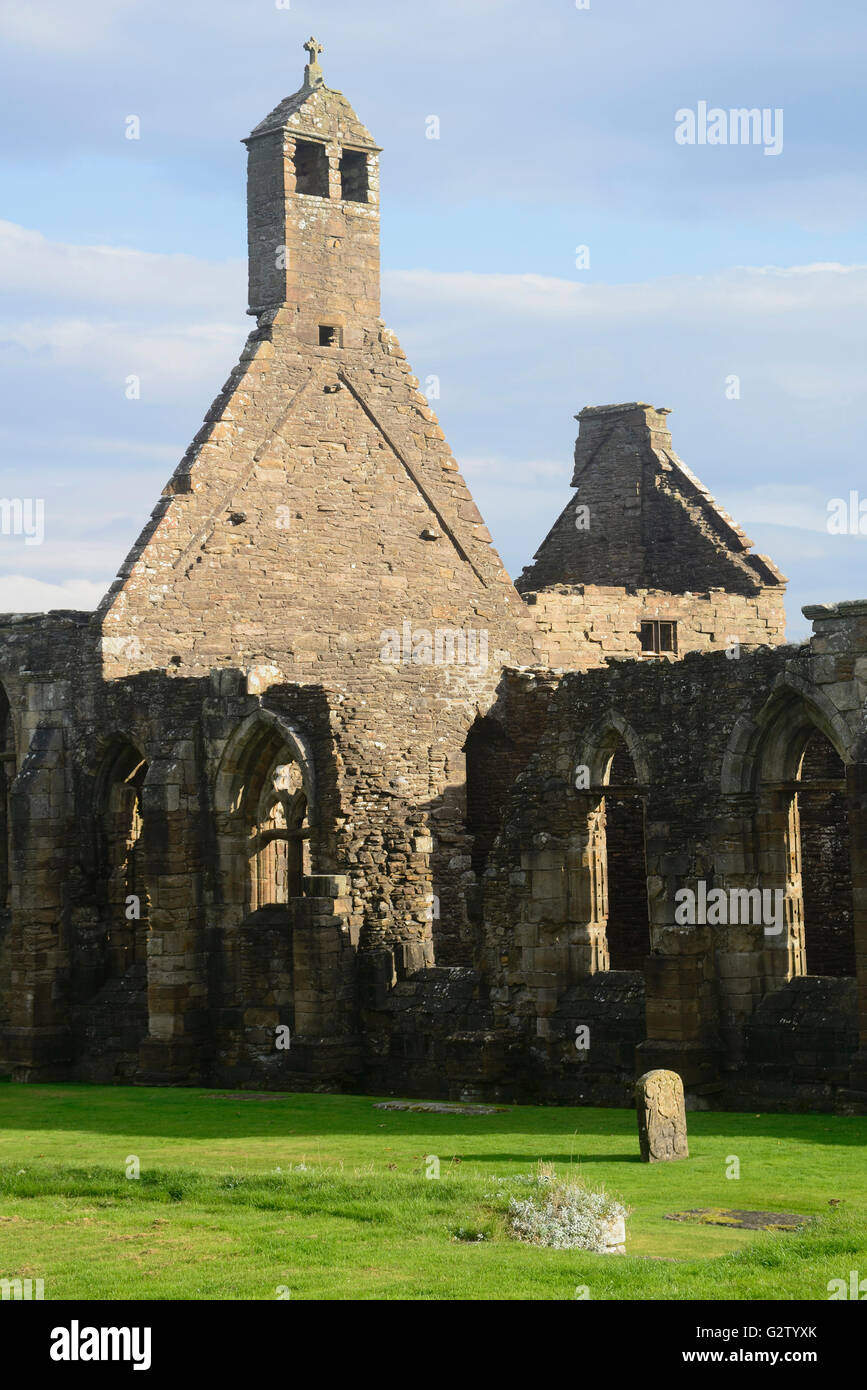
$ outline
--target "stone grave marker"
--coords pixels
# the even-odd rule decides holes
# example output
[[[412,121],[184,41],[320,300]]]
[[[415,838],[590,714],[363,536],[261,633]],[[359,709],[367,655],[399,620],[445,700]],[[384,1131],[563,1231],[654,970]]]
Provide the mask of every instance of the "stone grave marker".
[[[642,1075],[636,1083],[636,1101],[641,1161],[652,1163],[688,1157],[687,1130],[682,1079],[676,1072],[657,1068]]]

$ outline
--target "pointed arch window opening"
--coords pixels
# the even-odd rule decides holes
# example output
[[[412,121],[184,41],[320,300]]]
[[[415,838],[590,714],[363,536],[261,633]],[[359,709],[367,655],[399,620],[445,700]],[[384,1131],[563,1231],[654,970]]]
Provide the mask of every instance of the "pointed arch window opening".
[[[608,970],[641,970],[650,951],[650,927],[648,903],[644,816],[644,788],[640,785],[636,768],[624,738],[618,734],[611,742],[603,777],[602,794],[593,821],[593,852],[591,859],[594,896],[605,925]]]
[[[251,829],[251,911],[271,906],[288,905],[294,899],[304,895],[305,880],[311,874],[310,851],[310,832],[307,797],[303,787],[301,771],[297,763],[285,761],[285,752],[272,766],[265,778],[256,805],[254,823]]]
[[[764,886],[783,887],[783,929],[779,936],[766,938],[769,988],[798,976],[853,977],[856,971],[851,845],[845,764],[827,734],[815,723],[803,715],[776,764],[783,777],[760,777],[758,786],[759,840]]]
[[[104,947],[105,951],[104,970],[106,978],[120,979],[133,966],[146,964],[149,905],[144,858],[142,791],[149,766],[135,746],[123,745],[107,762],[98,792],[98,875],[101,885],[105,928]]]
[[[797,788],[792,797],[790,838],[796,854],[800,884],[803,931],[803,968],[806,975],[840,978],[855,977],[856,967],[851,847],[845,765],[827,737],[818,728],[809,734],[799,759],[796,776]]]

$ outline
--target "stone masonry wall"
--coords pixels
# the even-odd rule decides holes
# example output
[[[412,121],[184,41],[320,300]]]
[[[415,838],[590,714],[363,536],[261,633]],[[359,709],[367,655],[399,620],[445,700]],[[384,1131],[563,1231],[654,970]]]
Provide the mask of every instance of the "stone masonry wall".
[[[639,1065],[670,1065],[681,1072],[696,1101],[731,1103],[756,1081],[755,1042],[760,1004],[765,1028],[777,1016],[777,1052],[766,1049],[760,1089],[767,1098],[827,1107],[867,1101],[854,991],[842,980],[835,989],[806,976],[811,926],[791,810],[803,748],[818,729],[845,761],[852,855],[848,879],[860,992],[865,986],[865,841],[862,820],[863,789],[866,605],[854,603],[813,610],[818,632],[809,647],[743,650],[736,661],[719,654],[692,653],[676,664],[615,661],[608,669],[563,676],[549,706],[547,726],[536,753],[515,783],[485,879],[486,971],[493,981],[495,1027],[528,1057],[547,1051],[546,1088],[565,1084],[576,1064],[567,1047],[561,1005],[569,988],[608,969],[606,940],[605,781],[612,751],[625,741],[643,786],[650,941],[645,965],[647,1034],[639,1049]],[[757,889],[780,894],[781,921],[770,935],[759,921],[677,923],[677,892],[686,887],[697,895],[703,891]],[[797,1011],[797,1043],[784,1000],[793,993],[814,1003]],[[817,1060],[831,1049],[837,1066],[823,1078]],[[592,1028],[587,1076],[593,1074]],[[770,1000],[783,1000],[773,1015]]]
[[[785,641],[784,578],[766,557],[752,554],[751,542],[674,452],[664,410],[631,403],[582,410],[575,451],[574,500],[568,503],[515,585],[534,611],[539,631],[537,646],[539,662],[566,669],[589,670],[610,656],[639,654],[639,622],[653,618],[677,622],[677,654],[726,646],[733,640],[748,644]]]
[[[740,645],[779,644],[785,640],[785,616],[782,590],[772,588],[744,595],[718,590],[686,594],[641,590],[629,593],[618,586],[586,585],[557,585],[536,591],[525,591],[523,596],[538,624],[537,640],[538,661],[555,668],[587,671],[603,664],[609,656],[633,657],[640,653],[640,622],[646,619],[664,619],[677,623],[677,657],[692,651],[707,651]]]

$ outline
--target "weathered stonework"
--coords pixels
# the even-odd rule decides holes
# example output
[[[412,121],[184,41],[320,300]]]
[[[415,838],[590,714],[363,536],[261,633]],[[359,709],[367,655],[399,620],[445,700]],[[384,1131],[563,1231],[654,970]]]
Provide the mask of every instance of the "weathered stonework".
[[[341,94],[325,86],[313,44],[304,84],[247,138],[251,337],[99,610],[0,617],[0,1063],[17,1078],[359,1089],[462,1098],[629,1104],[637,1068],[676,1068],[693,1104],[861,1108],[867,1103],[867,602],[810,609],[816,635],[805,647],[783,646],[782,579],[673,453],[664,413],[639,402],[581,411],[574,483],[590,524],[579,530],[571,502],[514,588],[435,419],[379,309],[378,149]],[[685,889],[704,905],[710,893],[779,894],[780,922],[679,919]]]
[[[677,653],[640,657],[644,660],[673,660],[689,651],[735,650],[737,645],[776,645],[784,640],[785,622],[781,592],[763,590],[752,598],[714,589],[707,593],[674,593],[643,589],[628,590],[614,586],[584,584],[575,586],[557,585],[523,594],[537,622],[538,634],[536,640],[538,659],[553,668],[586,671],[602,664],[610,657],[634,658],[642,620],[668,620],[677,623]]]
[[[643,1162],[654,1163],[689,1157],[683,1084],[676,1072],[658,1069],[646,1073],[637,1080],[635,1089],[640,1155]]]
[[[669,412],[638,403],[582,409],[572,484],[577,490],[516,584],[537,617],[539,658],[548,666],[587,670],[612,656],[636,654],[642,620],[665,620],[677,623],[676,656],[690,651],[732,648],[735,644],[778,643],[784,641],[783,577],[767,557],[752,554],[751,542],[674,452],[666,418]]]

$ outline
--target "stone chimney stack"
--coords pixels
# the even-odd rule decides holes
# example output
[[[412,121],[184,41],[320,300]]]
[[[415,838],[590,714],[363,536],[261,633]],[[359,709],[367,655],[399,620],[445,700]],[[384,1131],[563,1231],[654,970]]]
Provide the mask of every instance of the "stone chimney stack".
[[[649,444],[652,449],[670,450],[672,446],[671,434],[667,424],[668,408],[655,408],[643,402],[633,402],[624,404],[586,407],[575,417],[579,423],[579,432],[575,447],[575,471],[571,485],[578,486],[580,474],[605,441],[617,432],[622,439],[632,438],[640,445]]]

